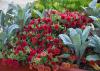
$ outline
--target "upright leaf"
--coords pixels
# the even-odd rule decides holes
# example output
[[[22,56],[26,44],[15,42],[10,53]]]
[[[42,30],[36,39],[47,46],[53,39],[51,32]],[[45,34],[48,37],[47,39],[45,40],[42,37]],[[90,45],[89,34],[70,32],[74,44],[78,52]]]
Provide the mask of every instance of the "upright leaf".
[[[83,44],[86,40],[90,32],[91,27],[89,26],[87,26],[83,32],[82,35],[82,42]]]

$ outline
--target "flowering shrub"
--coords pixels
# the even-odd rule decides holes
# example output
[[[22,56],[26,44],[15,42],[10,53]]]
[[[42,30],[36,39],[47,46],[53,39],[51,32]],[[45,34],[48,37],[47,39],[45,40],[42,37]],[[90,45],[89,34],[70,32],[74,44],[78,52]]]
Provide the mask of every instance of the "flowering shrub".
[[[46,11],[44,15],[47,17],[55,18],[57,19],[55,20],[57,20],[67,28],[80,28],[84,29],[85,27],[88,23],[92,23],[93,21],[91,18],[87,17],[82,13],[80,13],[76,11],[74,12],[66,11],[63,13],[60,12],[55,10],[49,10],[47,11]],[[53,16],[54,17],[52,17],[52,16]]]
[[[22,53],[28,55],[26,56],[25,56],[28,62],[31,63],[29,62],[33,63],[33,62],[41,64],[56,64],[54,63],[59,61],[59,60],[58,56],[64,53],[62,52],[64,51],[62,51],[65,46],[64,46],[62,42],[58,37],[58,35],[66,32],[68,27],[69,29],[70,27],[75,28],[80,28],[84,29],[87,24],[87,23],[91,23],[93,20],[85,16],[80,14],[77,12],[71,12],[67,11],[63,13],[58,12],[54,10],[50,12],[50,16],[48,13],[48,17],[45,17],[41,19],[40,18],[31,20],[29,24],[28,25],[24,27],[22,31],[17,33],[17,35],[16,48],[14,49],[15,55],[19,55],[20,51],[22,51]]]
[[[56,23],[58,24],[54,24],[50,18],[42,18],[44,19],[39,19],[31,20],[31,21],[28,26],[25,26],[23,30],[24,31],[17,34],[18,39],[17,43],[16,41],[17,46],[15,50],[15,54],[18,54],[21,50],[23,53],[27,53],[26,52],[25,48],[28,48],[28,46],[30,51],[29,53],[28,60],[27,58],[28,62],[33,62],[34,60],[37,64],[38,62],[41,63],[45,63],[50,62],[52,63],[50,64],[55,63],[54,60],[58,61],[58,58],[55,56],[59,56],[57,55],[61,54],[61,49],[65,46],[62,43],[62,41],[58,39],[60,38],[56,37],[60,34],[58,33],[62,33],[67,30],[65,30],[59,29],[61,28],[60,24]]]

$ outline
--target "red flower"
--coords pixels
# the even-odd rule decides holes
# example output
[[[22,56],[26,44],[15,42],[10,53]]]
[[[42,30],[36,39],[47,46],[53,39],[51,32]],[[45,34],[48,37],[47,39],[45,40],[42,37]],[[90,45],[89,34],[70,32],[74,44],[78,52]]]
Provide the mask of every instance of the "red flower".
[[[52,65],[56,65],[56,62],[51,62]]]
[[[47,18],[46,21],[46,23],[51,23],[53,21],[49,18]]]
[[[47,48],[48,53],[52,53],[53,52],[51,47],[49,48]]]
[[[53,37],[51,36],[47,36],[47,38],[45,38],[49,41],[52,41],[53,39]]]
[[[36,54],[36,50],[33,49],[30,53],[31,56],[32,54],[32,56]]]
[[[38,34],[35,36],[39,39],[41,36],[42,35]]]
[[[74,27],[72,28],[76,27],[76,23],[78,22],[75,21],[71,23],[70,26],[70,27]]]
[[[28,46],[28,45],[27,41],[23,40],[21,44],[22,47]]]
[[[60,17],[61,15],[61,19],[66,19],[66,14],[61,14]]]
[[[48,25],[47,24],[43,24],[43,26],[42,26],[45,31],[48,29]]]
[[[36,50],[31,50],[30,55],[28,57],[28,62],[30,62],[35,54],[36,54]]]
[[[48,60],[52,60],[53,56],[53,54],[52,53],[48,53]]]
[[[69,16],[66,17],[67,22],[70,22],[71,21],[71,17]]]
[[[34,24],[34,20],[31,20],[29,24],[32,24],[30,25]]]
[[[56,38],[52,41],[55,43],[59,43],[59,40],[60,39]]]
[[[32,36],[31,41],[34,46],[37,42],[38,41],[37,37],[33,37]]]
[[[49,18],[43,18],[42,21],[46,23],[46,24],[51,23],[52,23],[52,20]]]
[[[39,24],[41,20],[41,19],[39,17],[37,20]]]
[[[85,29],[85,27],[87,26],[83,25],[79,28],[84,29]]]
[[[44,49],[44,47],[39,48],[37,49],[37,53],[41,53]]]
[[[22,40],[26,40],[27,36],[25,35],[23,35],[22,38]]]
[[[16,55],[21,51],[24,53],[26,53],[26,52],[23,47],[22,48],[19,44],[14,50]]]
[[[61,50],[57,48],[56,47],[53,51],[53,55],[57,55],[60,54]]]
[[[59,29],[59,24],[55,24],[54,27],[57,32]]]

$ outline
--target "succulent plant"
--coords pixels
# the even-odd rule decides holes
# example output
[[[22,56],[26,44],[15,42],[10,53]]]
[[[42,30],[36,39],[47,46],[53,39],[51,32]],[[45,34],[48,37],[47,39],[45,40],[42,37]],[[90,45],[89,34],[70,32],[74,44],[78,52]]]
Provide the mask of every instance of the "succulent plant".
[[[76,29],[70,28],[68,29],[69,33],[67,34],[60,34],[59,36],[63,41],[64,44],[68,46],[74,50],[77,57],[79,58],[77,62],[80,63],[80,60],[84,53],[86,48],[87,48],[88,44],[89,44],[89,40],[87,40],[88,38],[89,33],[91,28],[92,27],[88,26],[82,31],[82,30],[78,28]]]
[[[15,31],[12,31],[19,28],[21,29],[24,25],[26,25],[31,18],[31,9],[33,9],[31,6],[31,4],[26,4],[28,5],[24,8],[22,8],[18,5],[9,4],[9,6],[7,11],[5,14],[1,9],[0,12],[0,44],[2,44],[2,46],[1,45],[0,47],[4,47],[3,46],[3,45],[7,43],[8,41],[9,43],[8,39],[13,35],[11,34]]]
[[[18,25],[13,22],[14,21],[13,17],[14,16],[10,14],[10,10],[9,10],[5,13],[2,11],[0,11],[0,45],[1,43],[0,47],[1,47],[5,46],[3,45],[6,44],[8,39],[11,37],[13,30],[18,29],[20,27]]]
[[[88,16],[92,18],[94,21],[94,25],[99,28],[100,28],[100,8],[96,8],[97,0],[92,0],[89,4],[89,6],[85,8],[83,8],[85,12],[86,12]]]
[[[93,47],[94,47],[94,51],[98,53],[100,53],[99,49],[100,51],[100,37],[96,36],[98,35],[94,35],[90,38],[90,42],[89,45]]]
[[[22,8],[18,5],[16,5],[10,4],[8,10],[11,9],[11,13],[14,17],[14,22],[21,26],[22,27],[27,24],[28,24],[28,22],[31,18],[31,11],[33,8],[32,9],[32,4],[27,4],[26,7]]]

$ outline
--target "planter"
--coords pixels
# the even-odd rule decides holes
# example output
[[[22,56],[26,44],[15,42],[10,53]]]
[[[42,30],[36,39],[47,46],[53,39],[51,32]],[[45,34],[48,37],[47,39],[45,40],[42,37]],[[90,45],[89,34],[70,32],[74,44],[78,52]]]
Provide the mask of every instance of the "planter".
[[[16,68],[11,67],[8,65],[4,65],[0,64],[0,71],[30,71],[28,66],[20,66]]]
[[[0,59],[0,71],[30,71],[29,66],[27,65],[22,65],[17,62],[18,61],[13,61],[11,62],[10,60],[6,59]]]
[[[17,64],[15,60],[15,62],[10,62],[10,61],[9,59],[7,63],[6,60],[8,59],[3,59],[5,60],[0,60],[0,71],[87,71],[85,70],[79,69],[77,65],[71,65],[67,63],[64,62],[60,65],[57,64],[52,66],[52,67],[44,65],[38,65],[34,64],[26,65],[28,64],[25,65]]]
[[[59,71],[86,71],[88,70],[79,69],[77,65],[71,64],[73,65],[69,65],[68,63],[63,63],[60,67]]]
[[[36,68],[38,69],[34,69],[30,70],[29,67],[30,66],[19,66],[18,68],[14,68],[7,65],[4,65],[0,64],[0,71],[52,71],[50,68],[49,66],[40,65]],[[85,70],[84,70],[76,68],[64,68],[60,67],[59,69],[54,69],[53,71],[87,71]]]

